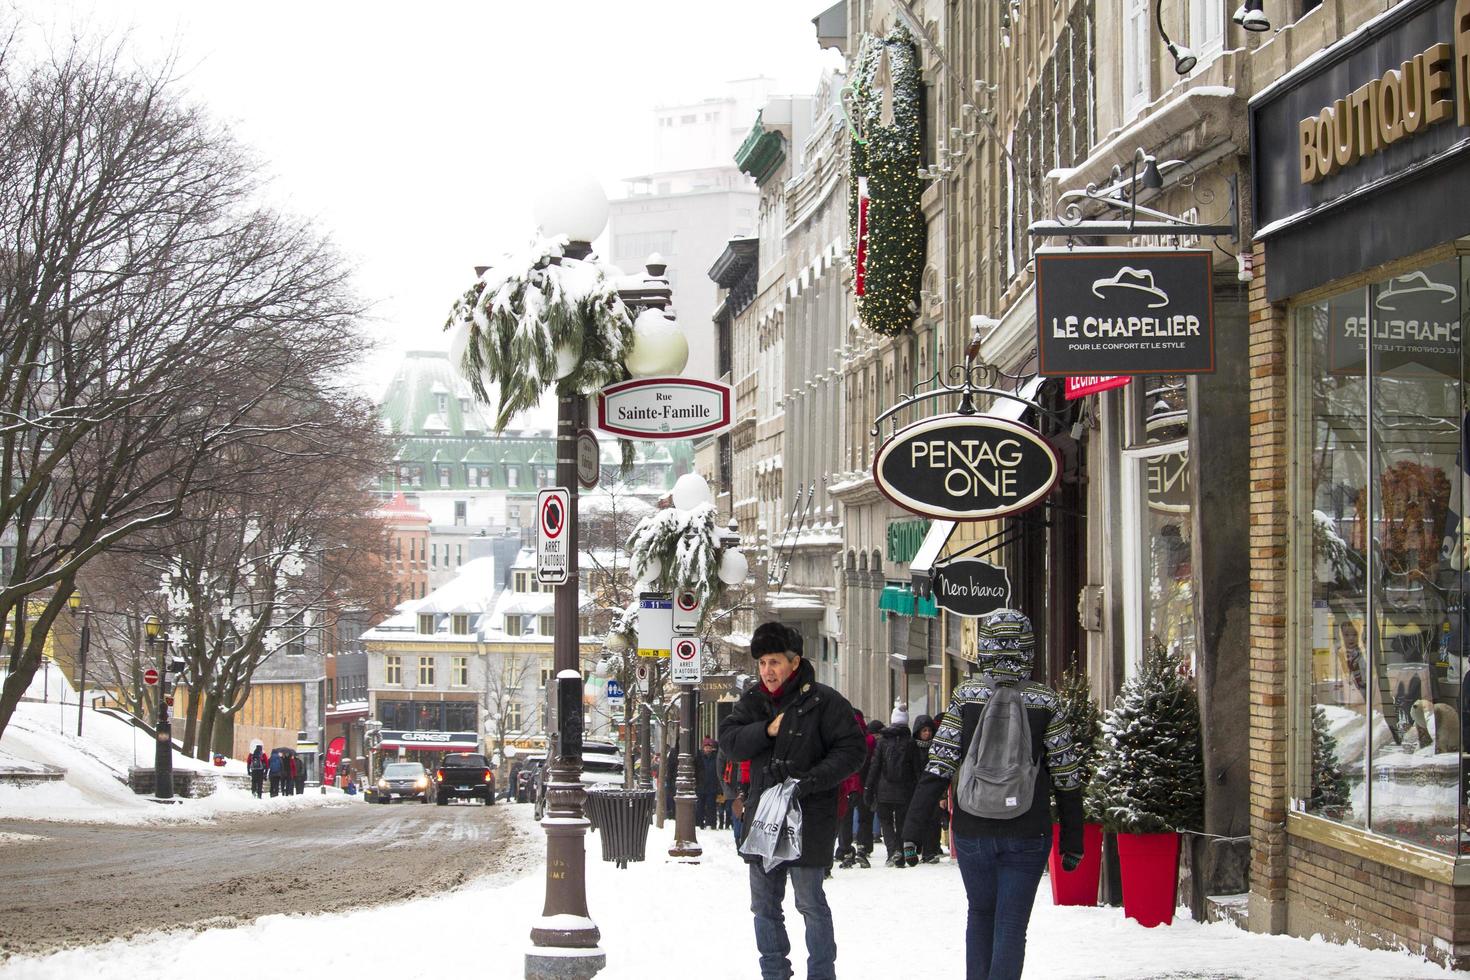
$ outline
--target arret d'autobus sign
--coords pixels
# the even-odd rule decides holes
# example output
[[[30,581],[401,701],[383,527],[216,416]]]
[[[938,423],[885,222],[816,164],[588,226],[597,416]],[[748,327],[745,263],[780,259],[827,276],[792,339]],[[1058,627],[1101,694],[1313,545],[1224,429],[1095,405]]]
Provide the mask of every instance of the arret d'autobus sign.
[[[898,431],[880,447],[872,467],[878,488],[895,504],[921,516],[951,520],[984,520],[1025,510],[1040,502],[1055,486],[1061,470],[1056,452],[1038,432],[1017,422],[991,416],[954,414],[922,420]]]
[[[634,379],[610,385],[598,395],[596,428],[611,434],[633,439],[682,439],[717,432],[729,427],[732,420],[732,399],[730,386],[720,382],[680,377]]]

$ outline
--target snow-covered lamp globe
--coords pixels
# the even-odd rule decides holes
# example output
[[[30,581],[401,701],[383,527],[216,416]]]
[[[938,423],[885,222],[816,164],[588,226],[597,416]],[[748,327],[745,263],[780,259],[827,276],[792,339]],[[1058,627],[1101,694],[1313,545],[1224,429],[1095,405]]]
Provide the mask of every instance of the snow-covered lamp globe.
[[[678,478],[671,492],[672,502],[675,508],[684,511],[691,511],[702,505],[713,503],[712,492],[706,480],[698,473],[687,473]]]
[[[749,570],[748,560],[741,551],[734,548],[726,548],[722,553],[717,571],[717,575],[722,583],[731,586],[739,585],[745,581]]]
[[[649,308],[642,311],[635,320],[632,348],[625,360],[626,367],[635,378],[674,376],[682,372],[688,361],[689,351],[688,342],[677,322],[658,309]]]
[[[543,184],[533,199],[533,215],[544,236],[566,235],[571,242],[592,243],[606,228],[609,212],[609,202],[601,184],[588,174],[562,175]]]
[[[617,632],[610,632],[607,636],[604,645],[609,652],[615,654],[621,654],[626,652],[629,648],[628,638],[624,634]]]

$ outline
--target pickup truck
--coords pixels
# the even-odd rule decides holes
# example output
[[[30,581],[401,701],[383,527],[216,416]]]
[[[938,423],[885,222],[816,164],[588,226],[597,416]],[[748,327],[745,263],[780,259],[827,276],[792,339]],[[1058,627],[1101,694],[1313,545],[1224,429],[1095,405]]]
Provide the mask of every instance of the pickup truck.
[[[494,774],[484,755],[471,753],[448,753],[434,772],[436,805],[445,806],[454,798],[480,798],[485,805],[493,805],[495,797],[495,781]]]

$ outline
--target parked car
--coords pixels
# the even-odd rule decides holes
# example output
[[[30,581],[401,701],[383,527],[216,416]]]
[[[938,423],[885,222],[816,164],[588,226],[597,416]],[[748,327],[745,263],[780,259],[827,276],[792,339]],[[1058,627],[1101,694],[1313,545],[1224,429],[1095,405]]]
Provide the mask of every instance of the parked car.
[[[456,798],[473,799],[478,798],[486,805],[493,805],[495,796],[495,776],[484,755],[473,753],[447,753],[435,771],[434,778],[436,804],[443,806]]]
[[[431,793],[431,782],[428,774],[420,762],[392,762],[384,767],[383,774],[376,784],[374,798],[377,803],[388,803],[395,799],[417,799],[421,802],[427,804]]]
[[[614,784],[621,786],[624,780],[624,769],[622,751],[616,744],[586,740],[583,744],[581,781],[584,787],[599,784]],[[546,776],[551,759],[550,748],[535,771],[535,819],[540,820],[544,816],[546,791]]]
[[[537,774],[545,762],[545,758],[536,758],[527,761],[523,767],[517,774],[514,790],[516,803],[521,803],[533,802],[537,796],[536,784]]]

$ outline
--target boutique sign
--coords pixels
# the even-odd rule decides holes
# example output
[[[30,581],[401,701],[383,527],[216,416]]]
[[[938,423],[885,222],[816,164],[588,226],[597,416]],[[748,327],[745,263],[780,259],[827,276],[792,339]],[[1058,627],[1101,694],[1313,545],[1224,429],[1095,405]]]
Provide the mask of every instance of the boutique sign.
[[[1010,605],[1010,583],[1006,569],[978,559],[965,558],[950,561],[935,567],[932,574],[933,594],[938,606],[958,615],[973,618]]]
[[[1206,373],[1214,371],[1212,255],[1204,250],[1075,249],[1037,252],[1035,259],[1040,374],[1054,376]]]
[[[1057,454],[1043,436],[1025,425],[992,416],[955,414],[923,420],[898,431],[880,447],[872,467],[878,488],[895,504],[921,516],[951,520],[984,520],[1026,510],[1041,501],[1056,484],[1060,471]]]

